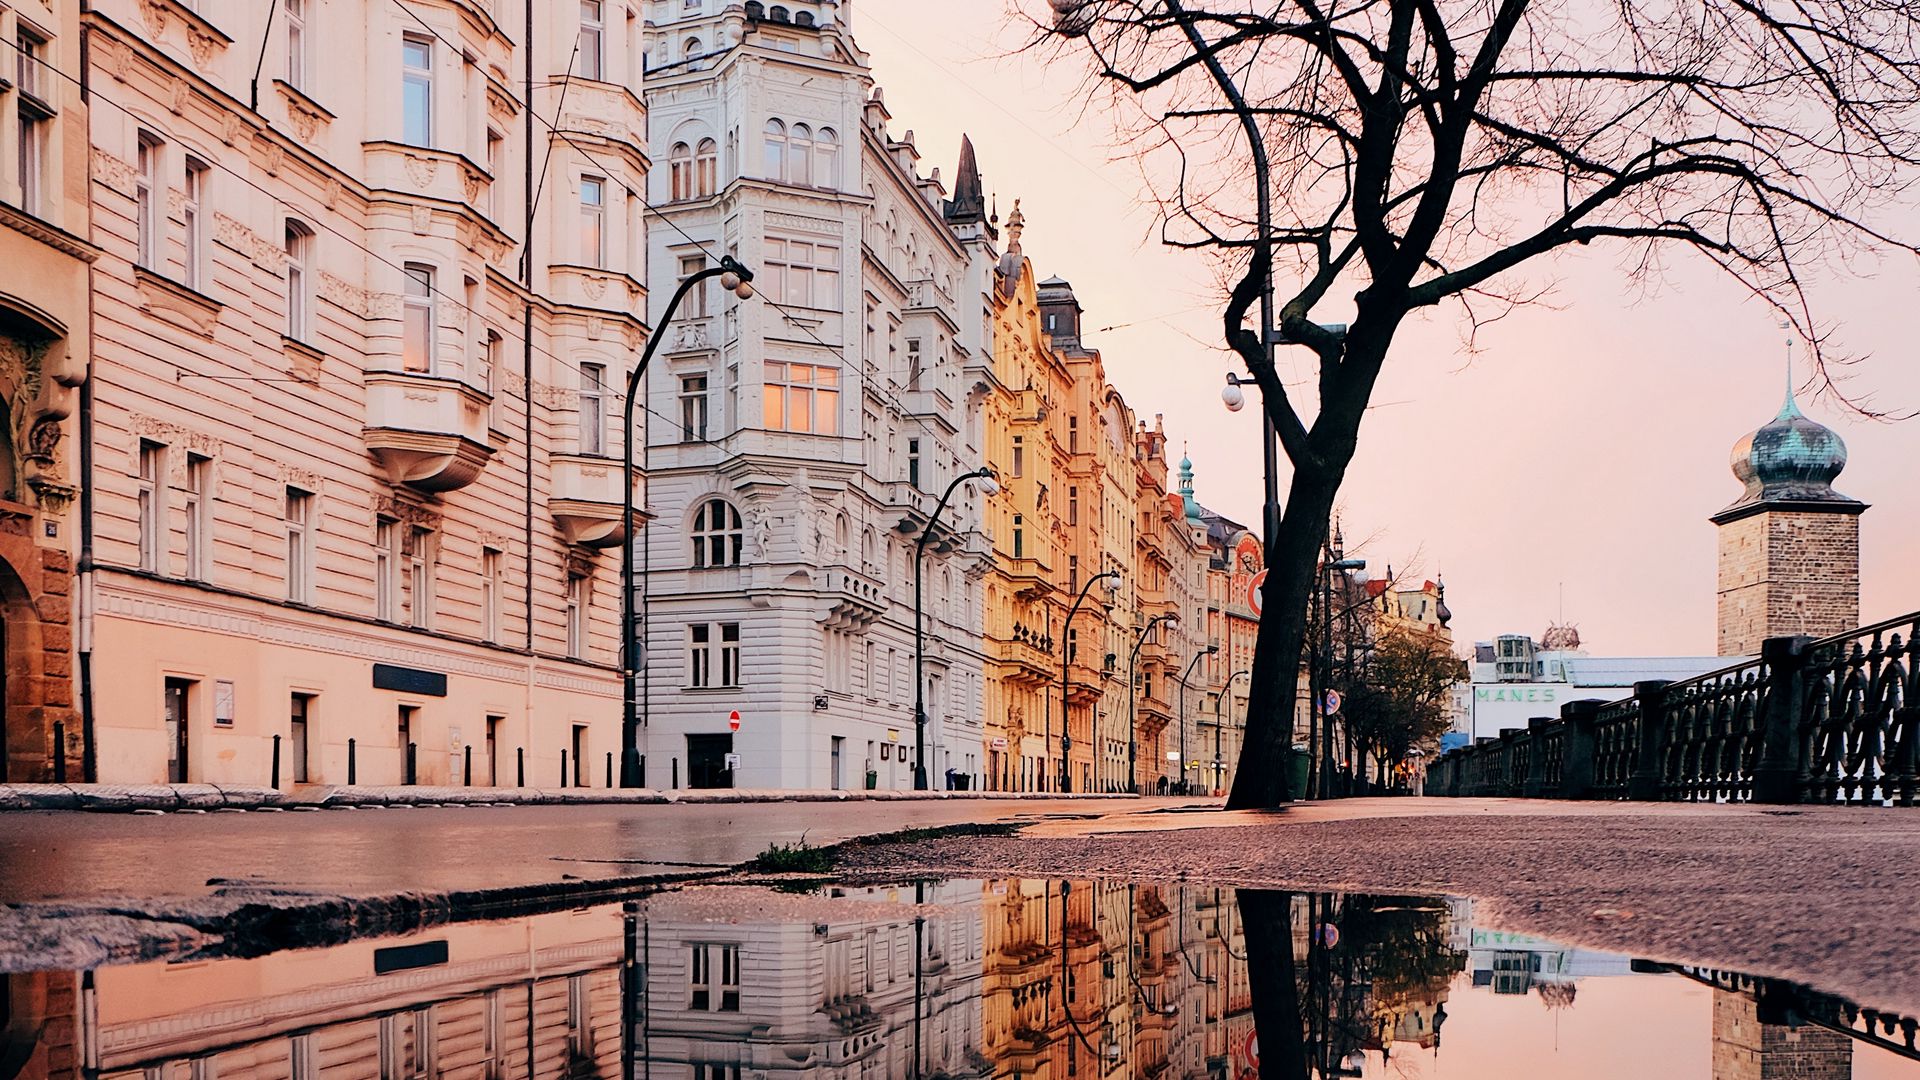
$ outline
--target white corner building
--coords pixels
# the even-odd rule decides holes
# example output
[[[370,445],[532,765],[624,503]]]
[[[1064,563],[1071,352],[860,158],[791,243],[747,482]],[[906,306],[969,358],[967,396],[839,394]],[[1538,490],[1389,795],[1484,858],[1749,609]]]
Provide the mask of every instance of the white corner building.
[[[731,0],[660,0],[648,7],[646,103],[657,168],[649,181],[649,320],[664,336],[646,379],[648,520],[638,539],[644,612],[643,744],[649,787],[912,788],[914,780],[914,543],[951,479],[982,461],[961,321],[980,317],[980,303],[962,296],[966,254],[944,217],[949,209],[937,172],[921,178],[911,131],[896,137],[864,56],[852,39],[846,0],[769,4]],[[963,483],[928,544],[924,563],[926,766],[933,787],[982,774],[981,580],[990,552],[978,529],[980,495]],[[757,295],[743,301],[711,280],[665,317],[678,281],[729,254],[753,270]]]

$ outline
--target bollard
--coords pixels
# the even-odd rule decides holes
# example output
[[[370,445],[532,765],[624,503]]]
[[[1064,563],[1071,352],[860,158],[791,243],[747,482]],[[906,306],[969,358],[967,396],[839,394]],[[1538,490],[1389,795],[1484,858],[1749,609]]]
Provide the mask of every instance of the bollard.
[[[679,789],[679,759],[676,757],[671,759],[672,763],[672,775],[671,780],[673,790]]]
[[[1649,680],[1634,683],[1634,696],[1639,702],[1639,755],[1628,781],[1627,799],[1634,801],[1658,801],[1663,797],[1666,778],[1665,769],[1669,734],[1667,721],[1666,696],[1667,680]]]
[[[1760,715],[1755,718],[1760,744],[1753,776],[1752,801],[1764,804],[1793,804],[1808,798],[1802,793],[1808,765],[1804,758],[1806,744],[1800,737],[1802,708],[1805,703],[1809,637],[1779,637],[1762,640],[1761,656],[1768,669],[1769,688]],[[1902,795],[1903,805],[1911,799]]]
[[[516,786],[522,788],[526,787],[524,748],[519,746],[516,750]]]
[[[610,789],[614,786],[613,781],[613,754],[609,751],[606,755],[606,786]]]
[[[404,773],[404,784],[413,785],[417,783],[416,762],[417,743],[407,742],[405,750]]]
[[[1566,799],[1589,799],[1595,781],[1597,748],[1595,730],[1600,708],[1607,703],[1598,699],[1583,699],[1562,704],[1561,715],[1566,727],[1566,740],[1563,758],[1561,784],[1558,797]]]
[[[277,790],[280,786],[280,763],[281,737],[278,733],[272,736],[271,787]]]
[[[568,761],[568,752],[564,747],[560,753],[560,787],[563,789],[568,786],[568,771],[567,767]]]
[[[52,723],[54,753],[53,760],[54,782],[60,784],[66,784],[65,740],[65,723],[57,720]]]
[[[357,784],[356,739],[351,737],[347,740],[347,785],[352,786]]]
[[[469,744],[464,747],[464,786],[472,786],[473,771],[472,758],[472,746]]]

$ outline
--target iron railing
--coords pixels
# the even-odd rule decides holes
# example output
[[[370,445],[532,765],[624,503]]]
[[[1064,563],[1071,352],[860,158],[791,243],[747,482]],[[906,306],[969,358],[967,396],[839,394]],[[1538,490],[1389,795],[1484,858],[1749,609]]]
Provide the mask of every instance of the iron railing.
[[[1625,700],[1568,702],[1557,718],[1536,718],[1523,730],[1509,731],[1439,756],[1428,771],[1427,792],[1433,795],[1635,799],[1673,801],[1913,805],[1920,780],[1920,706],[1910,704],[1920,692],[1920,612],[1824,638],[1772,638],[1763,643],[1760,657],[1677,682],[1644,682]]]

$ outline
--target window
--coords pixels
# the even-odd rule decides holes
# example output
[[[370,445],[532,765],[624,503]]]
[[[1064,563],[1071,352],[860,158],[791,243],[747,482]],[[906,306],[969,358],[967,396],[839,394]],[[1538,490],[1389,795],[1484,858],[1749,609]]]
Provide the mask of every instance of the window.
[[[814,186],[830,189],[837,188],[838,136],[832,128],[820,128],[814,139],[814,159],[813,180]]]
[[[743,532],[740,513],[730,502],[721,498],[710,498],[696,509],[692,523],[693,555],[693,568],[740,566],[742,558]]]
[[[481,364],[483,388],[489,395],[488,418],[490,426],[497,428],[503,426],[505,395],[500,381],[502,337],[490,329],[483,338]]]
[[[739,1011],[739,947],[735,945],[710,945],[696,944],[691,946],[689,970],[689,1008],[698,1011]]]
[[[591,1002],[587,974],[577,974],[568,977],[567,994],[567,1038],[570,1060],[582,1062],[591,1060],[594,1050]],[[576,786],[584,786],[578,760],[581,755],[576,753]],[[584,728],[576,727],[576,748],[580,743],[579,734],[584,734]]]
[[[578,69],[583,78],[600,81],[603,77],[603,60],[604,25],[602,0],[581,0],[580,7],[579,54]]]
[[[838,367],[769,361],[765,363],[764,416],[766,429],[837,436],[839,432]]]
[[[920,488],[921,460],[921,439],[911,437],[908,441],[908,475],[909,483],[916,489]]]
[[[376,522],[374,561],[374,586],[375,618],[392,623],[397,618],[399,589],[398,575],[401,557],[398,523],[392,519],[381,517]]]
[[[694,155],[694,187],[693,192],[696,197],[712,196],[717,188],[717,144],[712,138],[703,138],[697,145]]]
[[[504,553],[498,549],[486,548],[482,554],[481,605],[481,624],[482,640],[491,643],[498,641],[500,634],[500,617],[504,583],[503,579]]]
[[[297,603],[311,603],[313,592],[313,560],[314,542],[313,531],[316,523],[312,521],[313,494],[289,486],[285,491],[287,542],[287,599]]]
[[[496,211],[495,190],[505,179],[503,173],[505,140],[503,134],[489,127],[485,139],[485,165],[488,175],[488,181],[484,189],[482,209],[490,215]]]
[[[840,249],[837,245],[786,239],[768,236],[763,260],[764,285],[756,280],[756,287],[764,287],[770,298],[787,305],[823,309],[836,309],[840,302]]]
[[[191,452],[187,455],[185,505],[186,577],[191,580],[204,581],[208,575],[210,538],[211,460],[205,457]]]
[[[586,613],[589,607],[588,598],[589,581],[584,575],[568,574],[565,596],[565,618],[566,654],[569,658],[580,659],[584,653],[586,632]]]
[[[676,142],[672,147],[669,154],[670,176],[670,198],[675,202],[693,197],[694,189],[694,166],[692,150],[686,142]]]
[[[709,315],[708,294],[708,281],[703,280],[692,287],[683,299],[684,311],[682,315],[686,318],[699,318]],[[705,255],[681,256],[679,263],[679,282],[683,283],[707,268]]]
[[[742,1080],[742,1067],[738,1064],[730,1064],[695,1062],[693,1066],[693,1080]]]
[[[1075,525],[1079,524],[1079,494],[1077,486],[1070,486],[1068,502],[1068,525]]]
[[[579,396],[579,452],[586,455],[604,455],[607,451],[605,405],[606,388],[605,384],[606,368],[604,364],[582,363],[580,367],[581,381]]]
[[[787,141],[785,125],[777,119],[770,119],[765,126],[763,144],[763,177],[770,180],[783,181],[786,175]]]
[[[682,55],[685,60],[694,60],[704,54],[704,45],[699,37],[688,37],[683,44]]]
[[[921,374],[922,366],[922,345],[920,337],[907,338],[908,387],[917,389]]]
[[[1079,560],[1077,555],[1069,556],[1069,593],[1077,593],[1079,586]]]
[[[289,1041],[289,1080],[319,1080],[319,1067],[311,1034],[294,1035]],[[296,778],[296,782],[304,782],[304,778]]]
[[[787,178],[791,183],[802,186],[812,186],[812,155],[813,145],[811,128],[806,123],[796,123],[790,128],[787,158],[789,174]]]
[[[159,208],[155,201],[160,188],[161,144],[158,138],[146,132],[140,132],[137,156],[135,206],[139,266],[149,270],[158,270],[160,257]]]
[[[689,658],[690,686],[700,688],[740,686],[740,627],[738,623],[702,624],[689,626]]]
[[[288,338],[303,342],[308,339],[311,304],[311,294],[309,272],[313,234],[303,223],[289,218],[284,229],[284,244],[287,261],[287,318],[285,333]]]
[[[1078,454],[1078,416],[1069,416],[1069,454]]]
[[[1024,475],[1024,460],[1025,456],[1024,437],[1016,434],[1012,439],[1012,457],[1011,476],[1020,477]]]
[[[418,146],[431,146],[433,139],[433,44],[431,37],[410,33],[403,36],[403,50],[402,142]]]
[[[138,488],[138,540],[140,569],[152,572],[160,571],[165,503],[164,498],[165,446],[142,439],[139,446],[137,467]]]
[[[708,424],[708,377],[703,374],[682,376],[680,380],[679,400],[683,441],[703,441],[707,438]]]
[[[307,62],[305,52],[306,0],[284,0],[283,7],[285,13],[287,54],[286,63],[286,82],[296,90],[305,90]]]
[[[185,178],[182,211],[185,241],[185,255],[183,281],[188,287],[203,292],[207,290],[206,247],[206,230],[201,208],[206,189],[209,166],[198,158],[188,157],[185,163]]]
[[[404,554],[406,560],[410,626],[428,629],[432,624],[435,569],[435,549],[432,530],[418,526],[412,526],[407,530]]]
[[[51,95],[43,75],[47,42],[23,28],[18,31],[16,39],[17,63],[16,91],[18,123],[18,173],[21,190],[20,208],[30,214],[45,216],[45,176],[48,135],[55,112],[51,104]]]
[[[424,264],[408,263],[404,265],[405,282],[402,355],[403,371],[433,373],[437,325],[434,269]]]
[[[580,259],[587,265],[603,269],[605,262],[605,180],[595,177],[582,177],[579,189],[580,217]]]
[[[1024,558],[1024,521],[1022,515],[1014,515],[1013,522],[1012,540],[1013,548],[1013,558]]]

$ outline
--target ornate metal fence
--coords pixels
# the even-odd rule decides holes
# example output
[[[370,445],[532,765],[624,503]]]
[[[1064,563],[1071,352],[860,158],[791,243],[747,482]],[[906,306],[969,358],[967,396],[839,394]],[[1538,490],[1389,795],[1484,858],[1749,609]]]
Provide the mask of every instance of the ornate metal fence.
[[[1913,805],[1920,779],[1920,705],[1911,704],[1920,692],[1920,612],[1831,637],[1767,639],[1758,658],[1678,682],[1640,682],[1631,697],[1615,702],[1585,701],[1564,704],[1560,717],[1535,719],[1524,731],[1509,731],[1440,756],[1428,770],[1428,794],[1451,796],[1531,796],[1688,801],[1833,802],[1868,805]]]

